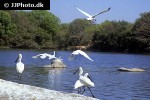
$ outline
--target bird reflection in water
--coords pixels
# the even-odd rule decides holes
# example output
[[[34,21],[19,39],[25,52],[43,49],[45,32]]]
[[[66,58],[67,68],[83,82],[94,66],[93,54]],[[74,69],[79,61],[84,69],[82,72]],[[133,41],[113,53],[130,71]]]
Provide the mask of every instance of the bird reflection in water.
[[[59,89],[59,91],[61,87],[61,81],[63,78],[62,73],[64,72],[65,68],[51,68],[49,71],[48,75],[48,79],[49,83],[48,82],[49,85],[47,86],[51,89],[55,90]],[[59,88],[59,87],[60,87],[60,88]]]

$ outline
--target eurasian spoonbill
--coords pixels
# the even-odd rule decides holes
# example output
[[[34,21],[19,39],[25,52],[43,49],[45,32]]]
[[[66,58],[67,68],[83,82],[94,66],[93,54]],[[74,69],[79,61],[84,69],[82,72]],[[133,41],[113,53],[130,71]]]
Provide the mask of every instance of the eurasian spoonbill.
[[[21,62],[22,58],[22,54],[19,54],[18,57],[15,62],[16,62],[16,70],[18,74],[18,77],[21,81],[22,74],[24,70],[24,64]]]
[[[95,61],[89,57],[86,53],[80,50],[75,50],[77,51],[73,51],[70,57],[70,58],[74,58],[74,56],[81,55],[90,60],[91,61]]]
[[[39,54],[35,56],[32,56],[32,58],[36,58],[40,57],[41,59],[45,59],[47,56],[49,60],[50,59],[56,58],[55,55],[55,50],[53,55],[47,53]]]
[[[86,12],[82,10],[77,7],[75,8],[78,10],[86,16],[89,18],[86,18],[87,20],[92,21],[92,20],[96,21],[95,17],[101,14],[110,10],[112,8],[108,8],[108,9],[94,15],[91,15]]]
[[[75,89],[79,88],[77,89],[81,88],[83,86],[87,87],[90,91],[93,97],[95,97],[92,92],[90,88],[91,87],[95,87],[94,83],[92,81],[90,77],[89,79],[89,75],[87,72],[83,77],[82,73],[83,75],[83,71],[82,67],[79,67],[79,68],[74,74],[78,71],[79,71],[79,80],[77,80],[74,86]],[[84,87],[84,90],[82,94],[84,93],[85,89]],[[78,91],[79,91],[80,90],[78,90]]]

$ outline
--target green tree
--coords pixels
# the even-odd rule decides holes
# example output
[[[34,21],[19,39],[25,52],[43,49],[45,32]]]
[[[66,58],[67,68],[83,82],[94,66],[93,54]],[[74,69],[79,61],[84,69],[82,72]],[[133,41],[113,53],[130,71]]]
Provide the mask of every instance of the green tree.
[[[11,16],[12,22],[16,25],[16,29],[14,33],[10,38],[10,43],[12,47],[23,48],[37,48],[38,46],[38,44],[34,41],[34,37],[36,28],[36,26],[34,26],[33,22],[30,21],[28,17],[28,12],[22,11],[9,11],[9,12]],[[31,45],[28,45],[29,44]]]
[[[76,19],[70,23],[69,29],[69,33],[72,35],[80,34],[84,34],[84,30],[88,27],[92,25],[92,23],[91,22],[86,20],[87,19]]]
[[[16,27],[16,25],[12,23],[11,16],[7,11],[4,11],[0,10],[0,45],[5,45],[5,46],[9,45],[9,41],[10,39],[8,38],[12,37],[10,35],[14,34]]]
[[[1,38],[3,34],[7,34],[7,31],[9,26],[11,22],[11,18],[9,14],[10,13],[8,13],[4,11],[0,11],[0,38]]]
[[[60,49],[66,49],[67,48],[67,44],[69,37],[69,25],[71,24],[65,23],[61,24],[61,26],[60,31],[57,35],[58,44]]]
[[[94,33],[96,33],[98,30],[98,25],[96,24],[94,24],[90,26],[84,30],[85,35],[84,33],[81,43],[81,44],[87,46],[88,47],[92,46],[92,40]]]
[[[105,51],[121,51],[126,49],[127,47],[126,38],[132,34],[130,32],[132,28],[132,24],[125,21],[106,21],[104,22],[98,26],[98,31],[95,32],[93,38],[93,47],[100,50]]]
[[[142,13],[140,14],[140,18],[139,18],[136,20],[132,31],[133,31],[134,35],[135,35],[133,39],[130,47],[132,47],[133,44],[137,44],[135,45],[134,46],[134,47],[135,49],[133,49],[134,52],[135,50],[136,48],[137,53],[138,52],[141,51],[139,52],[144,51],[150,51],[150,12],[144,12],[146,13]]]
[[[81,45],[81,41],[83,37],[83,35],[87,34],[83,32],[86,32],[84,30],[92,25],[92,23],[91,22],[86,20],[87,19],[76,19],[70,23],[69,29],[69,33],[70,35],[69,36],[68,45],[74,46],[77,45]]]
[[[49,12],[45,10],[35,10],[30,12],[30,17],[32,21],[34,21],[35,24],[39,27],[45,30],[45,32],[46,30],[48,35],[49,33],[49,37],[50,35],[52,40],[49,41],[55,42],[55,38],[57,33],[59,32],[60,28],[60,22],[59,18],[58,18],[50,12]]]

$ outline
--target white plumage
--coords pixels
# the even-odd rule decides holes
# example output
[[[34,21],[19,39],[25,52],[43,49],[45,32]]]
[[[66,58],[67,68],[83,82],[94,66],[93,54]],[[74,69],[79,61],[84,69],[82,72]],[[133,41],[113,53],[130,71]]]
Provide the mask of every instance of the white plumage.
[[[38,58],[45,59],[47,57],[47,53],[42,53],[44,54],[39,54],[35,56],[32,56],[32,58]]]
[[[78,80],[75,82],[74,89],[77,89],[85,85],[81,83],[80,80]]]
[[[90,88],[88,87],[94,87],[95,85],[94,84],[89,77],[89,75],[87,72],[83,77],[82,73],[83,75],[83,71],[82,67],[79,67],[79,68],[74,74],[79,70],[79,78],[75,83],[74,88],[77,89],[81,88],[82,86],[86,86],[90,91],[93,97],[94,97],[94,96]],[[84,93],[85,89],[84,90],[82,94]],[[79,92],[79,91],[78,90],[78,92]]]
[[[44,59],[48,57],[48,59],[51,59],[56,58],[55,55],[55,50],[53,55],[47,53],[39,54],[35,56],[32,56],[32,58],[38,58],[41,57],[39,58]]]
[[[77,7],[75,8],[78,10],[83,14],[89,18],[86,18],[87,20],[92,21],[92,20],[96,21],[95,17],[101,14],[110,10],[112,8],[108,8],[108,9],[94,15],[91,15],[86,12],[82,10]]]
[[[88,78],[88,74],[87,72],[84,76],[80,76],[79,78],[80,82],[86,86],[94,87],[94,83],[92,82],[90,78]]]
[[[53,55],[48,54],[47,56],[49,59],[53,59],[56,58],[55,54],[55,50],[53,53]]]
[[[21,62],[22,58],[22,54],[19,54],[17,59],[16,60],[16,70],[18,74],[22,74],[24,70],[24,64]],[[21,78],[21,76],[19,76],[17,77]]]
[[[91,61],[95,61],[89,57],[86,53],[80,50],[75,50],[77,51],[73,51],[71,55],[72,59],[74,56],[81,55],[90,60]]]

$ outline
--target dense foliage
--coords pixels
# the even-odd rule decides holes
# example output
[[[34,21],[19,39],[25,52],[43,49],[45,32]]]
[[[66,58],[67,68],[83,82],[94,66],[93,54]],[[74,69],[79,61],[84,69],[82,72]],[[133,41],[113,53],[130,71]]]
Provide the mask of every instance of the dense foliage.
[[[150,12],[147,12],[140,14],[140,18],[136,19],[135,23],[130,23],[126,21],[122,20],[123,21],[109,21],[107,20],[102,23],[98,24],[95,24],[84,19],[76,19],[74,20],[70,23],[61,23],[59,18],[58,18],[50,12],[45,10],[40,11],[42,10],[28,11],[29,12],[23,11],[16,11],[12,10],[10,11],[6,11],[0,10],[0,47],[5,46],[13,48],[19,48],[34,49],[32,48],[41,49],[47,48],[51,49],[55,48],[56,49],[65,49],[76,46],[84,46],[88,48],[89,49],[100,51],[131,52],[150,52]]]

